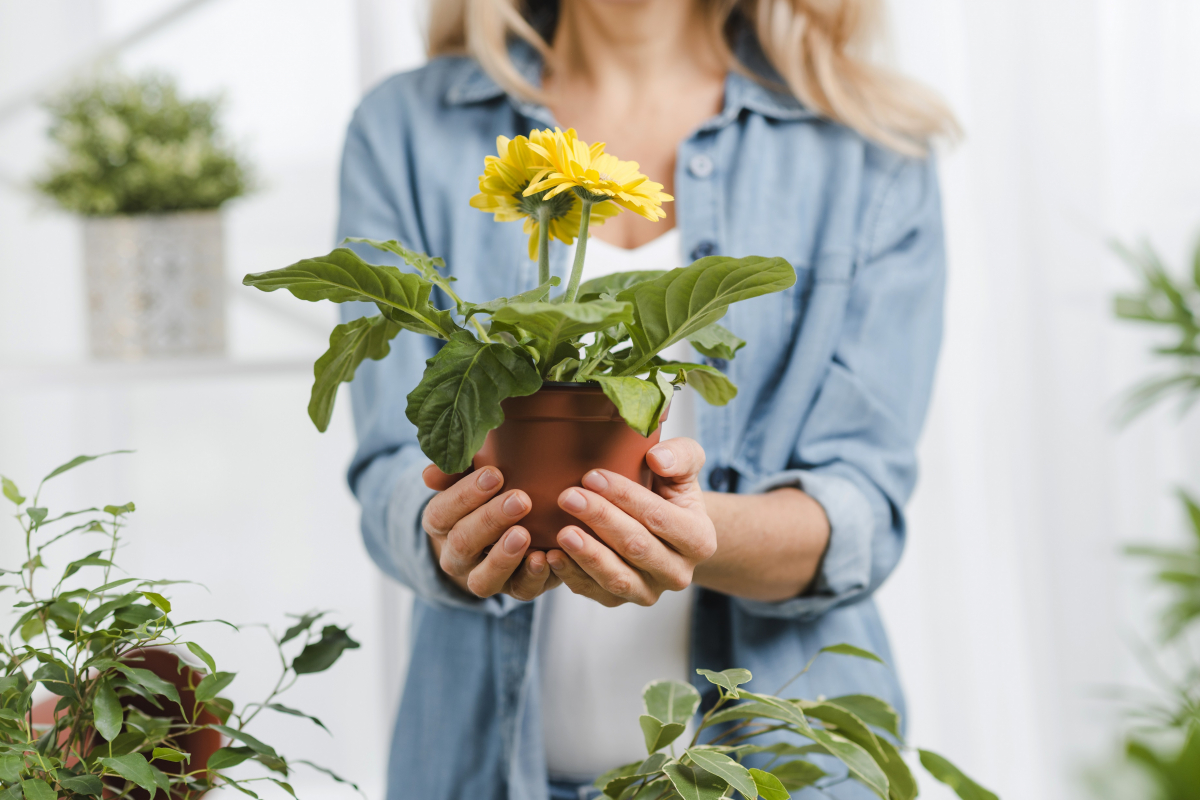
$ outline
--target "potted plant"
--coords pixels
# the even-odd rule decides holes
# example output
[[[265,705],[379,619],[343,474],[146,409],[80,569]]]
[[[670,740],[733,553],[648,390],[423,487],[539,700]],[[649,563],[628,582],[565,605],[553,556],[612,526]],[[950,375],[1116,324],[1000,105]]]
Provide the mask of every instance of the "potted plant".
[[[47,105],[53,120],[48,135],[58,146],[56,156],[35,187],[62,209],[84,217],[84,258],[88,304],[90,351],[94,357],[127,360],[159,356],[223,354],[225,347],[225,288],[222,221],[218,208],[247,190],[246,168],[223,140],[216,124],[217,103],[207,99],[184,100],[171,80],[159,75],[136,79],[111,79],[70,89]]]
[[[630,163],[578,139],[573,130],[534,130],[529,137],[498,138],[498,155],[488,157],[472,205],[504,221],[523,220],[530,237],[529,254],[539,263],[539,285],[519,295],[477,303],[459,297],[441,259],[414,252],[396,241],[350,240],[396,254],[416,271],[369,264],[348,247],[283,268],[245,276],[244,283],[264,291],[286,289],[301,300],[363,301],[375,304],[380,313],[336,326],[327,352],[316,361],[309,413],[319,430],[327,428],[339,383],[351,380],[363,358],[382,359],[401,329],[444,341],[409,397],[406,412],[424,453],[447,475],[492,463],[504,473],[508,485],[528,492],[533,508],[522,523],[530,529],[533,549],[554,548],[556,532],[567,524],[580,524],[557,507],[557,496],[591,468],[602,467],[649,484],[643,455],[658,440],[658,426],[676,386],[687,383],[708,403],[726,404],[738,390],[721,371],[706,365],[662,359],[658,353],[685,338],[702,354],[728,360],[745,343],[717,323],[731,304],[793,286],[795,269],[783,258],[710,256],[669,272],[626,272],[581,283],[589,226],[628,210],[655,221],[665,215],[660,206],[671,198]],[[548,239],[579,243],[564,293],[551,299],[551,290],[561,282],[549,274]],[[445,309],[435,304],[435,289],[451,304]]]
[[[899,714],[886,701],[866,694],[808,700],[777,697],[811,667],[816,658],[829,653],[883,662],[874,654],[846,643],[820,649],[804,669],[770,696],[745,689],[753,675],[746,669],[696,670],[717,688],[717,699],[702,716],[688,744],[677,749],[674,744],[701,705],[701,695],[692,685],[677,681],[654,681],[643,692],[644,713],[639,719],[648,755],[645,760],[624,765],[597,778],[595,787],[612,800],[720,800],[737,795],[748,800],[788,800],[791,792],[842,780],[859,782],[883,800],[911,800],[918,795],[918,785],[902,754],[912,750],[924,768],[965,800],[997,800],[997,796],[973,781],[947,759],[931,751],[911,749],[902,738]],[[845,775],[829,775],[811,756],[835,758]],[[747,767],[743,762],[758,763],[761,767]]]
[[[239,706],[223,695],[236,676],[218,669],[214,659],[190,633],[199,621],[176,621],[171,601],[158,591],[171,581],[116,576],[115,558],[126,518],[136,509],[133,503],[54,513],[39,501],[44,483],[98,456],[79,456],[50,472],[29,500],[9,478],[0,477],[1,493],[13,504],[24,542],[23,562],[3,569],[18,617],[9,634],[0,636],[3,673],[0,682],[0,799],[104,798],[194,798],[225,784],[257,798],[251,786],[269,781],[295,797],[288,780],[294,764],[303,763],[343,780],[308,761],[291,761],[246,729],[262,710],[306,718],[324,728],[320,720],[280,703],[278,698],[300,675],[329,669],[345,650],[359,647],[344,628],[330,623],[315,631],[321,613],[302,614],[282,634],[270,633],[282,666],[279,679],[265,700]],[[100,537],[103,547],[64,564],[54,556],[67,544],[91,536]],[[251,760],[267,772],[259,776],[229,775],[228,770]],[[39,686],[51,695],[45,702],[33,702]]]

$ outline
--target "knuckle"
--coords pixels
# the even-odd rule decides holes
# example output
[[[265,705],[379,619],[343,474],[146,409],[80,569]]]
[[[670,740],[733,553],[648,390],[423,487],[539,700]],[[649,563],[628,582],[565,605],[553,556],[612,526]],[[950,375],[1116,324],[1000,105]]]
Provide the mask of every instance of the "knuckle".
[[[666,573],[664,583],[667,588],[672,591],[681,591],[690,586],[692,579],[692,574],[690,570],[679,570]]]
[[[605,583],[604,588],[612,594],[622,598],[627,598],[633,594],[634,584],[627,576],[621,575],[610,577]]]
[[[644,519],[647,527],[656,530],[664,530],[668,526],[669,520],[669,515],[662,502],[655,502],[648,507],[644,515]]]
[[[640,559],[647,555],[650,549],[651,543],[651,535],[646,532],[639,532],[631,536],[627,542],[625,548],[625,554],[634,559]]]
[[[474,594],[479,597],[488,597],[493,593],[488,586],[485,578],[479,574],[478,569],[470,573],[467,578],[467,588]]]

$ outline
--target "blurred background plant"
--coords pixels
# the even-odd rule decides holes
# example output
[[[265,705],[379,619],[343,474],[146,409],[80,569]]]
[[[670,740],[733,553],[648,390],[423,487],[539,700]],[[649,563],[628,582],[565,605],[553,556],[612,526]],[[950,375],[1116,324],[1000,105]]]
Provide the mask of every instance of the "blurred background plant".
[[[1121,692],[1127,705],[1128,723],[1124,745],[1126,775],[1115,779],[1111,773],[1097,776],[1101,796],[1142,797],[1158,800],[1195,800],[1200,797],[1200,662],[1195,648],[1200,619],[1200,503],[1184,489],[1178,490],[1188,530],[1179,546],[1131,545],[1124,552],[1153,565],[1151,581],[1165,597],[1157,610],[1159,630],[1139,638],[1157,641],[1155,645],[1142,648],[1141,658],[1157,689],[1148,693]],[[1114,249],[1134,268],[1142,282],[1138,290],[1116,296],[1113,307],[1118,318],[1151,324],[1171,333],[1172,342],[1151,348],[1156,361],[1167,361],[1168,371],[1135,387],[1126,397],[1120,418],[1127,422],[1170,397],[1179,396],[1181,417],[1194,406],[1200,391],[1200,241],[1196,243],[1189,276],[1175,277],[1147,242],[1132,250],[1118,244]]]
[[[134,78],[114,75],[70,88],[46,104],[52,119],[49,135],[59,148],[46,174],[36,181],[36,188],[65,210],[88,216],[216,209],[228,200],[244,195],[249,189],[248,167],[221,134],[217,121],[220,104],[215,98],[183,99],[174,79],[157,72]]]

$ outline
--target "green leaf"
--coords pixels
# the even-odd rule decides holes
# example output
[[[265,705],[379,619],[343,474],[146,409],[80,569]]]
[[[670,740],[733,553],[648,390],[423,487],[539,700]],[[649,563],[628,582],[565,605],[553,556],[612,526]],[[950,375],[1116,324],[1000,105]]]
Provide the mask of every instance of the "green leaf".
[[[208,726],[236,741],[240,741],[249,746],[257,754],[276,756],[278,755],[273,748],[247,733],[224,725],[214,725]]]
[[[759,769],[751,768],[749,772],[755,783],[758,794],[765,800],[789,800],[790,794],[777,776]]]
[[[696,669],[697,674],[704,676],[710,683],[725,688],[735,699],[740,696],[737,687],[748,682],[753,678],[750,670],[735,668],[716,672],[705,669]]]
[[[190,754],[166,747],[154,747],[152,753],[151,760],[162,760],[172,762],[182,762],[190,760]]]
[[[509,297],[503,297],[481,304],[463,303],[465,317],[469,320],[473,315],[481,313],[492,315],[501,308],[511,304],[528,303],[535,303],[545,301],[553,287],[558,286],[561,282],[558,277],[552,276],[549,281],[531,290]]]
[[[46,780],[36,779],[21,780],[21,788],[26,800],[56,800],[57,793]]]
[[[197,702],[206,703],[214,699],[234,680],[236,673],[222,672],[215,672],[204,677],[197,686],[195,690],[195,698]]]
[[[541,386],[541,379],[522,351],[501,343],[482,344],[464,333],[458,334],[427,362],[427,367],[418,385],[408,396],[407,417],[415,425],[422,451],[444,472],[451,474],[464,471],[483,444],[488,432],[504,421],[501,401],[510,397],[534,394]]]
[[[636,377],[614,377],[597,375],[592,378],[599,383],[606,396],[612,401],[630,428],[647,437],[658,428],[663,409],[667,399],[660,387],[655,383]]]
[[[22,624],[20,628],[20,635],[24,641],[29,642],[35,637],[44,631],[44,625],[43,620],[39,617],[32,617]]]
[[[662,372],[670,374],[680,374],[686,384],[692,386],[709,405],[724,406],[738,394],[738,389],[726,375],[715,368],[704,365],[679,362],[668,362],[658,365],[658,369]]]
[[[98,551],[81,559],[71,562],[64,571],[62,578],[64,580],[78,572],[82,568],[86,566],[111,567],[114,564],[110,560],[99,557],[102,551]]]
[[[630,303],[622,302],[597,300],[589,303],[512,303],[497,310],[493,315],[493,320],[521,328],[542,341],[539,350],[551,353],[558,342],[572,339],[622,323],[633,322],[632,309]]]
[[[846,643],[842,643],[825,647],[818,651],[820,653],[829,653],[845,655],[873,661],[886,665],[886,662],[873,653],[864,649]]]
[[[296,797],[295,791],[291,785],[283,781],[274,778],[270,778],[271,781],[282,788],[290,795],[293,797]]]
[[[297,623],[287,629],[284,635],[280,640],[280,644],[284,644],[310,629],[312,624],[323,616],[328,612],[315,612],[300,616]]]
[[[334,664],[345,649],[357,649],[361,645],[348,635],[347,629],[341,628],[335,625],[328,625],[323,628],[322,635],[318,641],[309,643],[292,663],[292,669],[298,674],[306,674],[324,671]]]
[[[101,797],[104,789],[103,783],[97,776],[89,774],[74,776],[60,776],[58,780],[60,786],[76,794],[94,797]]]
[[[106,678],[99,681],[92,702],[94,721],[96,729],[106,741],[113,741],[120,733],[123,721],[123,711],[118,698],[110,680]]]
[[[712,256],[699,260],[687,267],[675,269],[652,281],[641,283],[620,292],[617,299],[633,303],[634,322],[629,328],[635,351],[618,374],[628,375],[640,373],[656,354],[672,344],[698,332],[720,319],[732,303],[787,289],[796,283],[795,269],[782,258],[767,259],[755,256],[740,259]]]
[[[886,755],[879,744],[879,740],[863,721],[851,712],[833,704],[823,703],[799,702],[806,716],[822,720],[829,727],[835,728],[838,734],[865,749],[878,761],[886,759]]]
[[[704,770],[684,765],[678,762],[669,762],[664,766],[663,770],[683,800],[719,800],[725,793],[729,786],[727,782]]]
[[[887,776],[889,783],[889,800],[912,800],[918,796],[918,785],[910,769],[897,748],[884,738],[880,736],[877,743],[884,753],[884,759],[875,759]]]
[[[74,684],[76,680],[75,672],[56,662],[48,662],[42,664],[33,674],[33,679],[41,683],[47,689],[54,694],[65,697],[76,698],[77,696]]]
[[[19,781],[21,772],[24,768],[24,760],[23,756],[12,754],[0,756],[0,780],[10,784]]]
[[[698,767],[720,778],[732,786],[748,800],[754,800],[757,796],[757,783],[746,768],[736,761],[721,753],[708,749],[692,748],[687,750],[687,754]]]
[[[373,315],[337,325],[330,334],[328,348],[314,364],[314,379],[308,407],[309,416],[319,431],[327,431],[340,383],[352,381],[357,367],[367,358],[380,361],[390,353],[390,340],[399,333],[402,327],[381,315]]]
[[[703,328],[687,338],[692,347],[702,355],[711,358],[726,360],[732,360],[740,349],[747,343],[717,322]]]
[[[920,761],[922,765],[933,777],[950,787],[963,800],[998,800],[998,796],[988,790],[981,787],[945,758],[931,751],[923,750],[918,750]]]
[[[682,723],[664,723],[652,716],[643,715],[639,717],[639,723],[642,729],[648,754],[653,754],[670,744],[684,732],[686,726]]]
[[[643,270],[612,273],[582,282],[578,288],[577,297],[577,302],[582,303],[590,302],[600,299],[603,294],[615,296],[624,290],[641,283],[659,278],[666,273],[662,270]]]
[[[825,772],[814,764],[804,760],[795,760],[778,765],[769,771],[775,776],[787,790],[794,791],[811,785],[821,778],[825,776]]]
[[[214,659],[207,651],[198,644],[194,642],[187,642],[186,645],[190,652],[199,658],[208,668],[211,674],[217,672]]]
[[[19,506],[27,499],[21,495],[15,483],[6,477],[0,475],[0,487],[4,496],[13,503]]]
[[[95,455],[82,455],[78,456],[66,463],[61,465],[53,470],[41,480],[43,483],[80,465],[97,459],[116,454],[127,454],[135,451],[130,450],[119,450]]]
[[[132,682],[144,687],[153,694],[167,697],[177,705],[181,704],[178,692],[174,685],[160,678],[152,672],[145,669],[121,665],[118,669]]]
[[[700,703],[701,699],[699,692],[689,684],[677,681],[667,681],[662,680],[649,683],[643,691],[644,708],[647,714],[664,723],[677,723],[686,724],[694,714]]]
[[[171,604],[168,599],[159,593],[143,591],[142,595],[165,614],[171,612]]]
[[[829,699],[826,703],[840,707],[854,714],[867,724],[883,729],[900,739],[900,717],[894,708],[885,701],[873,696],[859,694],[842,696]]]
[[[268,292],[285,288],[299,299],[310,301],[330,300],[337,303],[358,301],[375,303],[383,315],[394,323],[414,332],[448,339],[453,333],[462,329],[453,321],[450,311],[438,309],[431,304],[430,297],[434,284],[424,277],[402,272],[397,267],[369,265],[349,248],[337,248],[326,256],[303,260],[284,268],[245,276],[243,284]]]
[[[30,507],[26,509],[26,513],[35,526],[42,524],[48,513],[48,509],[44,507]],[[37,559],[40,564],[40,556],[36,556]]]
[[[232,786],[242,793],[258,800],[259,795],[244,786],[239,782],[232,779],[226,776],[223,776],[225,782]]]
[[[295,763],[304,764],[312,768],[325,774],[337,782],[348,784],[358,791],[359,789],[357,784],[342,777],[328,768],[319,765],[304,759],[293,762]]]
[[[140,753],[131,753],[117,757],[100,758],[96,759],[100,764],[143,789],[153,797],[157,786],[151,767]]]
[[[889,794],[889,782],[887,776],[867,751],[855,743],[836,739],[824,730],[810,728],[806,735],[812,739],[828,753],[844,763],[852,776],[866,785],[882,798],[887,799]]]
[[[646,776],[660,773],[664,765],[671,759],[667,755],[660,753],[654,753],[641,762],[635,762],[624,765],[601,775],[593,784],[597,788],[602,790],[605,795],[614,798],[618,798],[626,788],[639,781]]]
[[[165,774],[156,766],[151,763],[150,767],[156,786],[164,795],[167,800],[171,799],[171,786],[170,781]]]
[[[121,506],[111,505],[107,505],[102,508],[103,512],[114,516],[122,516],[135,511],[136,507],[133,502],[129,502]]]
[[[210,758],[207,765],[208,769],[215,770],[227,769],[242,763],[255,755],[255,751],[251,748],[246,746],[224,747],[217,750]]]
[[[306,718],[328,732],[330,732],[328,728],[316,717],[278,703],[270,703],[267,707],[278,712],[298,717]]]

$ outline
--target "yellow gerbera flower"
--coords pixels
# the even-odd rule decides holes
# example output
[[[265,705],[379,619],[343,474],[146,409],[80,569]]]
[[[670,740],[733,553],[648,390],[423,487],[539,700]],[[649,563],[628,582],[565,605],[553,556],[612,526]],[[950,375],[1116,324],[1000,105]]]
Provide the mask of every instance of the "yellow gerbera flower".
[[[604,152],[605,143],[589,145],[578,138],[573,128],[565,132],[556,129],[552,135],[546,131],[528,146],[530,151],[542,157],[550,166],[537,174],[524,191],[526,195],[543,192],[546,200],[557,198],[570,189],[584,190],[596,204],[593,208],[593,220],[604,205],[601,201],[609,200],[652,221],[666,217],[661,204],[674,199],[661,191],[664,185],[651,181],[639,171],[638,162],[624,161]]]
[[[470,206],[493,214],[497,222],[525,220],[523,228],[529,236],[529,255],[532,260],[539,260],[540,222],[541,212],[545,212],[549,236],[570,245],[574,242],[580,224],[581,202],[571,194],[548,197],[526,191],[533,181],[550,171],[551,165],[535,147],[542,150],[544,145],[552,146],[554,134],[548,130],[532,130],[529,138],[520,135],[511,140],[502,135],[497,138],[497,156],[486,156],[485,171],[479,178],[480,193],[471,198]],[[599,224],[618,213],[619,209],[594,208],[590,221]]]

